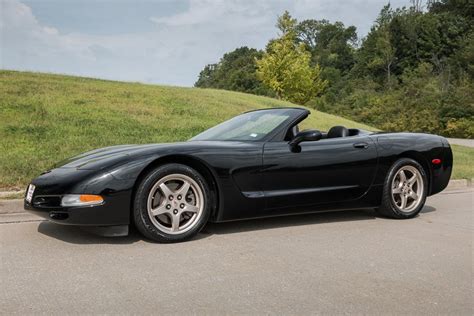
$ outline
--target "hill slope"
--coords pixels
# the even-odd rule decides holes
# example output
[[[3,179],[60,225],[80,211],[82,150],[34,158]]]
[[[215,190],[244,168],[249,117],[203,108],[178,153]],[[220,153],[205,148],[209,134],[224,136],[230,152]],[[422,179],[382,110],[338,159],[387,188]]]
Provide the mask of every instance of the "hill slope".
[[[0,188],[24,187],[28,181],[56,162],[76,154],[95,148],[117,144],[167,142],[185,140],[215,124],[247,110],[269,107],[292,106],[293,104],[269,98],[240,93],[219,90],[172,87],[108,81],[68,76],[8,71],[0,71],[0,137],[1,141],[0,166]],[[371,127],[335,116],[312,110],[312,115],[307,119],[306,128],[311,127],[326,130],[333,125],[342,125],[367,129]]]

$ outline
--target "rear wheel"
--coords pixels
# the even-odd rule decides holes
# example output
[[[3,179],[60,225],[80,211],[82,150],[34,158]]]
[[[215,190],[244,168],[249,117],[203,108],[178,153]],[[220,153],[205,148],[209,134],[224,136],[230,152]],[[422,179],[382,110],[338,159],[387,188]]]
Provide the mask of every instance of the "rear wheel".
[[[419,163],[412,159],[406,158],[402,158],[395,162],[388,173],[384,186],[382,203],[378,210],[379,213],[389,217],[401,219],[415,217],[422,209],[426,200],[427,192],[427,177],[425,171]]]
[[[136,227],[143,235],[153,240],[161,242],[177,242],[186,240],[193,237],[201,230],[208,220],[210,212],[209,203],[209,188],[203,177],[195,170],[187,166],[179,164],[167,164],[157,168],[145,176],[136,191],[133,214]]]

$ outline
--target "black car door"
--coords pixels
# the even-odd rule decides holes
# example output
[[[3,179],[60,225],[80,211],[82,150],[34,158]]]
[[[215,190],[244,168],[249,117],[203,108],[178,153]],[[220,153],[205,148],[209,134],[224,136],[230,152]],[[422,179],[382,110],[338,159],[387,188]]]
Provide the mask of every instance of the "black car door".
[[[377,166],[377,154],[374,142],[370,137],[363,135],[326,139],[299,143],[301,149],[298,153],[292,150],[286,141],[268,142],[264,145],[263,162],[263,188],[266,201],[266,207],[270,214],[272,209],[305,206],[339,202],[357,199],[363,195],[370,187],[374,178]]]

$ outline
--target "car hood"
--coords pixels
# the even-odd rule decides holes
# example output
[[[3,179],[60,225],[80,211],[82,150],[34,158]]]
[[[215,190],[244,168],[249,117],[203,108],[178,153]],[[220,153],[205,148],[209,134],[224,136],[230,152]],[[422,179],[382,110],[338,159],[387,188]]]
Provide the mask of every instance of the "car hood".
[[[81,170],[100,170],[118,165],[128,161],[133,158],[138,157],[144,157],[148,155],[162,155],[173,154],[178,152],[182,154],[192,154],[199,150],[203,150],[207,151],[211,149],[217,150],[223,147],[238,147],[246,144],[241,142],[201,141],[189,141],[185,142],[167,143],[155,144],[133,145],[121,145],[102,148],[89,151],[60,162],[53,167],[58,168],[73,168]]]
[[[160,147],[172,144],[148,144],[146,145],[123,145],[101,148],[86,152],[60,162],[55,165],[55,168],[73,168],[81,170],[98,170],[116,165],[128,160],[130,155],[135,155]]]

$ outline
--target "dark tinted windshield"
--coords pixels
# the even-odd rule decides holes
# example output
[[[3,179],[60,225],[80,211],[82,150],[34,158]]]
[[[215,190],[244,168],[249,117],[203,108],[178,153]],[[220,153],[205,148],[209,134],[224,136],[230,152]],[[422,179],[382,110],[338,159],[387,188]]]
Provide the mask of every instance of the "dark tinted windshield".
[[[250,112],[242,114],[220,124],[205,131],[190,140],[200,140],[233,141],[259,141],[272,132],[287,120],[289,119],[290,115],[289,111],[282,109],[265,110]]]

